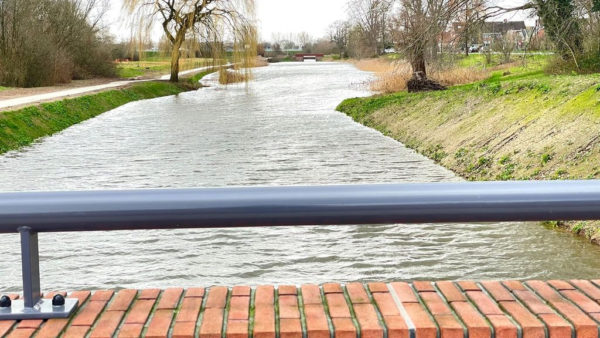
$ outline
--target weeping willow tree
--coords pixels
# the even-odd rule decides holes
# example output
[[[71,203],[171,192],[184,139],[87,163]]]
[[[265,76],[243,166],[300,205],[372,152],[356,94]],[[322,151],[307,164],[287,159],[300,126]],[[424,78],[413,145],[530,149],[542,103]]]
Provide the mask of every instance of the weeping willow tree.
[[[226,67],[219,67],[219,80],[221,84],[226,84],[251,80],[251,68],[257,66],[256,62],[257,58],[258,35],[255,27],[250,25],[237,30],[234,42],[231,46],[232,50],[231,55],[226,56],[232,60],[234,71],[232,72],[228,71]],[[226,50],[220,48],[220,53],[229,54]],[[225,60],[225,57],[219,57],[218,60]]]
[[[197,40],[203,38],[214,45],[212,56],[214,61],[222,64],[227,56],[224,45],[224,41],[233,41],[233,63],[245,62],[256,56],[256,30],[253,25],[254,13],[254,0],[125,0],[125,5],[133,19],[135,27],[142,31],[151,31],[156,25],[160,25],[171,48],[171,70],[170,81],[177,82],[179,75],[179,62],[184,44],[189,39]]]

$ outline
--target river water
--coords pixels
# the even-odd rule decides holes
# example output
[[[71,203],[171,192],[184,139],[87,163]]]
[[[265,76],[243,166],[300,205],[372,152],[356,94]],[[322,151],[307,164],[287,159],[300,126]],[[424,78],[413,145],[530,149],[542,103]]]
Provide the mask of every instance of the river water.
[[[371,76],[346,64],[317,63],[313,64],[278,64],[254,70],[255,80],[248,85],[218,86],[208,88],[175,96],[131,103],[41,140],[30,147],[0,157],[0,191],[160,188],[403,182],[431,182],[460,180],[454,174],[393,140],[354,122],[334,109],[343,98],[370,95],[364,84]],[[504,223],[500,224],[447,224],[231,229],[40,234],[42,286],[46,290],[65,289],[128,288],[310,282],[430,279],[591,278],[600,276],[600,249],[567,233],[547,229],[535,223]],[[11,292],[21,289],[18,236],[3,234],[0,255],[0,290]]]

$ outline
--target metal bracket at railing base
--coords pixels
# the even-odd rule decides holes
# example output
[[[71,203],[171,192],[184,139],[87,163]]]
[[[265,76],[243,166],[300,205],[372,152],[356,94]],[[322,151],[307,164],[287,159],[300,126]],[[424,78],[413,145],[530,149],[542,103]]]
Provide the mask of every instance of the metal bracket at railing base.
[[[25,307],[24,300],[13,300],[10,307],[0,308],[0,320],[14,320],[37,319],[66,318],[70,317],[74,313],[77,308],[79,300],[75,298],[65,298],[65,304],[60,306],[52,306],[52,299],[42,299],[32,308]]]
[[[21,242],[22,270],[23,282],[23,297],[20,299],[12,300],[7,296],[0,297],[0,320],[50,319],[53,318],[68,318],[74,313],[77,308],[79,301],[77,298],[64,298],[62,294],[57,294],[51,299],[41,299],[42,294],[40,290],[40,281],[38,239],[38,233],[29,227],[19,227]]]

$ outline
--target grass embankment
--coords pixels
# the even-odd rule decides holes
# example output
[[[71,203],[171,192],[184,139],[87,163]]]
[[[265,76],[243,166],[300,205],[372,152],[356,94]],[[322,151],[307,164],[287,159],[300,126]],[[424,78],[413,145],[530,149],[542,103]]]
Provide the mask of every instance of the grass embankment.
[[[442,92],[409,93],[405,92],[362,98],[347,99],[337,108],[360,122],[398,140],[469,180],[581,179],[600,178],[600,74],[590,75],[546,75],[542,70],[508,74],[505,70],[496,72],[489,79],[471,84],[456,86]],[[560,224],[600,244],[600,224],[596,222],[569,222]]]
[[[185,78],[188,83],[193,86],[197,86],[199,85],[199,81],[203,79],[206,76],[217,71],[219,69],[215,68],[213,68],[194,74],[189,77]]]
[[[100,93],[33,106],[14,111],[0,112],[0,154],[28,145],[38,138],[54,134],[73,125],[130,102],[140,100],[172,95],[196,88],[186,83],[176,84],[165,82],[144,82],[125,88],[106,91]]]

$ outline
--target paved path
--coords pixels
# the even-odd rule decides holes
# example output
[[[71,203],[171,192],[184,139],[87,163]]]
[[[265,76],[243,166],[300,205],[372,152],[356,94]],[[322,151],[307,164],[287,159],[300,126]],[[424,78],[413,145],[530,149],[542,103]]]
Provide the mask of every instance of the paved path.
[[[0,110],[12,107],[16,107],[36,104],[41,102],[45,102],[63,98],[80,95],[86,93],[95,92],[107,89],[121,87],[134,83],[149,81],[153,80],[148,78],[147,80],[128,80],[116,81],[104,84],[84,87],[74,88],[41,94],[27,96],[4,100],[0,100]],[[202,67],[180,72],[180,75],[185,75],[200,72],[212,68],[212,66]],[[155,80],[168,80],[171,75],[164,75],[156,78]]]
[[[46,93],[15,98],[4,100],[0,100],[0,109],[34,104],[81,94],[85,93],[98,91],[111,88],[120,87],[136,82],[141,82],[144,80],[129,80],[127,81],[119,81],[111,82],[106,84],[69,89]]]
[[[183,71],[179,73],[179,76],[182,76],[191,74],[207,70],[215,67],[211,66],[208,66],[206,67],[202,67],[189,70]],[[161,76],[157,79],[162,80],[169,80],[170,78],[170,74],[166,74],[166,75]],[[227,64],[223,66],[226,67],[228,67],[232,65],[233,64]]]
[[[600,280],[573,280],[569,281],[507,281],[467,282],[361,283],[290,286],[261,286],[254,288],[244,286],[180,289],[182,288],[114,291],[77,291],[68,295],[79,299],[82,305],[72,319],[52,319],[46,322],[33,320],[0,322],[0,336],[13,337],[120,337],[143,337],[260,338],[334,338],[465,337],[529,338],[534,337],[597,337],[600,319]]]

